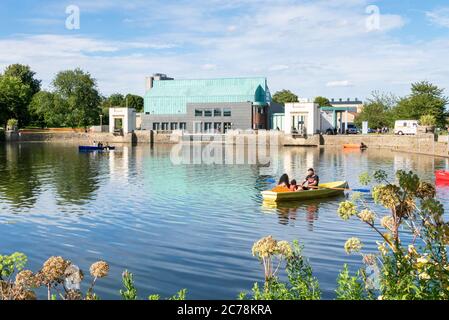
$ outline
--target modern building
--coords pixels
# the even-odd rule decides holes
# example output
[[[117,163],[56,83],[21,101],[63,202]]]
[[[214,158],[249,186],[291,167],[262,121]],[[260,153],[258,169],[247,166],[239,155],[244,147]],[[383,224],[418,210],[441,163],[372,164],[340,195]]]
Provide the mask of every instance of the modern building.
[[[320,114],[320,110],[319,105],[311,100],[303,99],[296,103],[285,103],[285,109],[284,124],[283,129],[285,133],[290,134],[311,135],[319,133],[321,131]]]
[[[126,134],[134,132],[136,128],[136,113],[135,109],[131,108],[109,108],[109,133],[117,133]]]
[[[141,118],[141,128],[145,130],[167,131],[178,130],[186,130],[192,133],[225,133],[230,129],[269,129],[270,109],[271,97],[266,78],[262,77],[240,78],[205,79],[176,80],[160,73],[146,79],[146,93],[144,99],[144,113]]]
[[[336,99],[332,98],[330,101],[330,105],[333,107],[346,108],[349,112],[353,112],[360,113],[363,108],[364,103],[357,98],[356,97],[353,101],[349,98],[345,99],[339,98],[341,99]]]

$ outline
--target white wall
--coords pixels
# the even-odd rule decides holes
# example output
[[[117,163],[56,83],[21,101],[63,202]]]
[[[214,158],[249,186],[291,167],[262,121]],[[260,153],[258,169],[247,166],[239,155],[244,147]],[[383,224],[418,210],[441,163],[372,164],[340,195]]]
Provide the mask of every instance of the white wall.
[[[135,130],[136,126],[136,113],[135,109],[129,108],[110,108],[109,111],[109,131],[110,133],[114,133],[115,127],[115,119],[122,119],[123,131],[124,134],[128,133],[132,133]]]
[[[285,104],[284,133],[291,134],[292,129],[293,125],[292,120],[293,115],[298,114],[307,114],[307,123],[305,123],[306,131],[307,135],[312,135],[321,129],[320,118],[320,114],[319,105],[312,102],[306,101],[308,102],[288,103]]]

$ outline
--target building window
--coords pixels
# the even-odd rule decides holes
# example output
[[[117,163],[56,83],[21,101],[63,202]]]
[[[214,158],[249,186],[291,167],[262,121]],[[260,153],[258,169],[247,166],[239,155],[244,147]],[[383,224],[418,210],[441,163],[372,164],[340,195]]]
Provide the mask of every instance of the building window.
[[[203,110],[199,109],[195,109],[195,117],[202,117],[203,115]]]
[[[204,111],[204,116],[207,117],[212,117],[212,111],[211,109],[207,109],[205,110]]]
[[[178,128],[178,123],[174,122],[173,121],[170,125],[170,130],[174,131],[172,130],[177,130]]]
[[[217,133],[221,133],[221,130],[222,124],[218,122],[219,123],[215,122],[217,123],[214,123],[214,131]]]
[[[185,122],[181,122],[179,125],[179,129],[182,130],[186,130],[186,123]]]
[[[224,133],[225,133],[232,128],[232,124],[227,122],[226,122],[223,124],[224,128]]]
[[[232,114],[231,109],[224,109],[223,112],[223,116],[226,117],[231,117]]]
[[[156,131],[160,130],[160,123],[153,123],[153,130]]]
[[[212,123],[208,122],[207,122],[205,123],[204,124],[204,131],[209,133],[212,132]]]
[[[214,117],[221,117],[222,115],[222,110],[220,109],[214,109]]]
[[[162,125],[162,131],[168,131],[169,129],[169,123],[165,122],[163,122]]]

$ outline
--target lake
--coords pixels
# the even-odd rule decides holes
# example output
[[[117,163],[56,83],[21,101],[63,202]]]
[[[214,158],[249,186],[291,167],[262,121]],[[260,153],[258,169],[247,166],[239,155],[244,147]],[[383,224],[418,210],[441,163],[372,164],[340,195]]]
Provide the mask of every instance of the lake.
[[[96,291],[102,299],[120,299],[121,272],[127,269],[134,274],[140,298],[156,293],[164,297],[172,295],[182,288],[188,288],[188,299],[234,299],[241,290],[250,290],[254,282],[263,280],[262,266],[251,254],[251,247],[256,240],[268,235],[284,240],[299,240],[304,247],[304,255],[310,259],[315,275],[320,281],[324,299],[333,299],[337,275],[346,261],[354,269],[360,264],[360,256],[347,256],[343,248],[346,239],[353,236],[360,237],[369,251],[375,248],[376,235],[360,222],[343,222],[336,213],[339,204],[346,197],[340,197],[287,205],[275,208],[263,206],[260,192],[271,187],[270,179],[277,178],[284,172],[298,179],[303,179],[308,167],[315,167],[322,182],[347,179],[352,188],[361,187],[357,179],[360,173],[382,169],[391,174],[398,169],[412,169],[426,180],[433,182],[435,170],[449,167],[448,159],[374,149],[363,152],[316,148],[281,148],[276,156],[265,165],[251,164],[228,165],[214,164],[175,164],[170,156],[173,146],[119,146],[116,151],[108,153],[79,153],[76,145],[68,144],[0,144],[0,254],[9,254],[16,251],[24,252],[29,258],[28,268],[36,271],[49,256],[60,255],[76,263],[87,273],[91,263],[101,259],[107,261],[112,269],[108,278],[98,280]],[[449,210],[449,187],[438,187],[438,197]]]

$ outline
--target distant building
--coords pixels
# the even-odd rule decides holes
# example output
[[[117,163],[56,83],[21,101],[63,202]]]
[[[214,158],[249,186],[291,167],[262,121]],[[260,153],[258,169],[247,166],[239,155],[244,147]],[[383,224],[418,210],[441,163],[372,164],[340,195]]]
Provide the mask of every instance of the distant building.
[[[340,98],[341,99],[336,99],[332,98],[331,100],[330,98],[330,105],[334,107],[338,107],[347,108],[349,112],[353,112],[360,113],[363,108],[363,101],[358,100],[358,97],[353,100],[349,99],[351,98],[344,99]]]
[[[163,74],[156,74],[146,79],[146,93],[144,99],[144,112],[141,116],[141,128],[147,130],[167,131],[178,130],[186,130],[193,133],[225,133],[230,129],[270,129],[270,111],[271,95],[267,83],[267,79],[263,77],[176,80]]]

